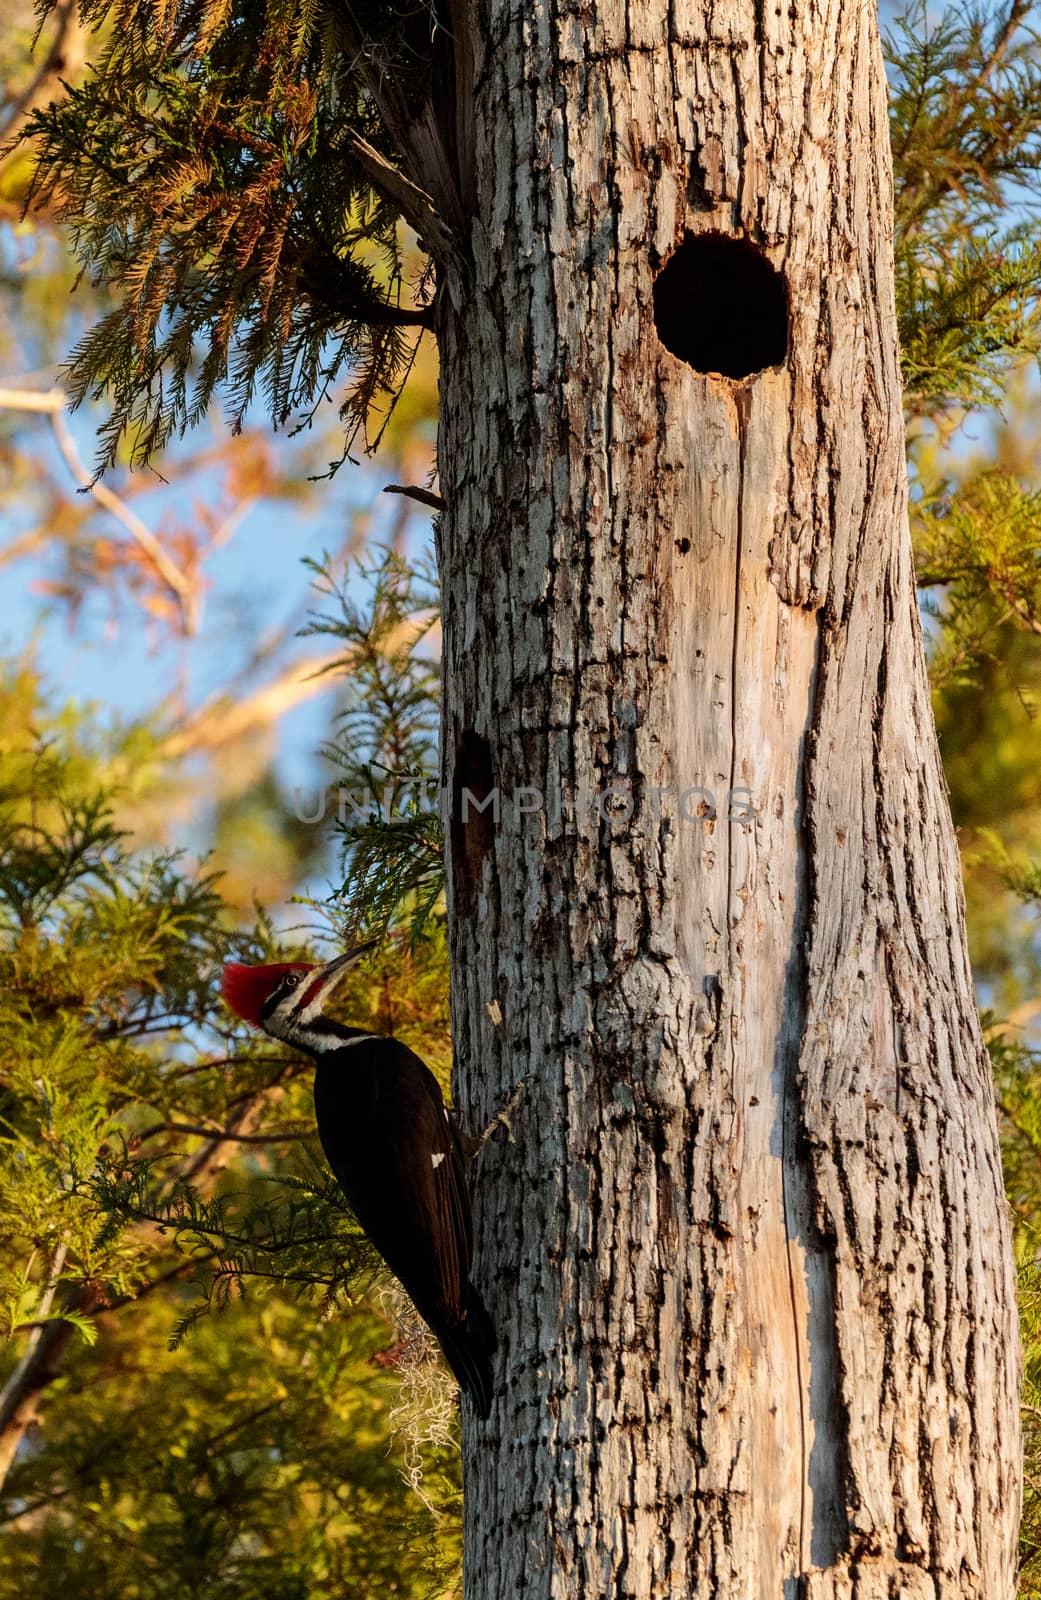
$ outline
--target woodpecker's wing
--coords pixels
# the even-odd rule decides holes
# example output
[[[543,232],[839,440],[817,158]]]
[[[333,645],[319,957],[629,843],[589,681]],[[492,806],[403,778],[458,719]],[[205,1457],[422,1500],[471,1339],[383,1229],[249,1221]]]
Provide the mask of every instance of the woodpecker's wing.
[[[440,1309],[451,1318],[466,1315],[472,1232],[462,1152],[437,1083],[425,1064],[398,1040],[378,1038],[322,1057],[315,1076],[315,1104],[319,1135],[328,1160],[366,1234],[428,1319]]]
[[[444,1129],[442,1149],[432,1153],[432,1162],[437,1222],[436,1231],[446,1258],[445,1286],[451,1285],[455,1292],[450,1306],[446,1300],[446,1308],[462,1318],[466,1313],[469,1277],[473,1246],[471,1210],[467,1188],[463,1155],[457,1131],[442,1101],[441,1110]]]
[[[436,1334],[449,1365],[462,1389],[470,1396],[480,1417],[489,1417],[493,1390],[491,1358],[497,1346],[494,1327],[478,1292],[468,1278],[472,1253],[472,1226],[463,1149],[456,1125],[442,1105],[445,1135],[443,1160],[439,1149],[432,1160],[437,1214],[436,1234],[443,1256],[439,1304],[432,1305],[403,1278],[419,1311]]]
[[[462,1144],[432,1073],[407,1047],[392,1039],[365,1039],[319,1058],[314,1085],[318,1130],[328,1161],[366,1234],[411,1297],[419,1313],[438,1338],[451,1369],[483,1418],[489,1414],[492,1397],[492,1355],[496,1347],[494,1328],[478,1292],[468,1280],[472,1253],[472,1226]]]

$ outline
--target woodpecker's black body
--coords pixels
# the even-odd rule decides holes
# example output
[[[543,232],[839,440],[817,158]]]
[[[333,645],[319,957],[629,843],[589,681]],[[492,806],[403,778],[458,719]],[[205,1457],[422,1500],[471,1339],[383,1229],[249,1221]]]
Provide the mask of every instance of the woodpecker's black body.
[[[438,1082],[419,1057],[400,1041],[350,1028],[324,1015],[324,1007],[342,976],[368,947],[363,947],[320,967],[295,962],[253,967],[230,962],[224,969],[222,995],[238,1014],[271,1035],[310,1054],[316,1063],[314,1091],[317,1128],[326,1157],[365,1233],[402,1284],[441,1345],[450,1368],[482,1417],[489,1415],[492,1393],[491,1358],[497,1344],[490,1318],[470,1278],[472,1231],[462,1143],[446,1109]]]
[[[462,1149],[434,1076],[414,1053],[394,1038],[366,1038],[318,1058],[314,1089],[317,1127],[325,1155],[365,1233],[408,1293],[421,1316],[436,1335],[455,1376],[482,1416],[488,1416],[491,1400],[491,1356],[495,1348],[494,1330],[479,1294],[468,1279],[472,1254],[472,1231]]]

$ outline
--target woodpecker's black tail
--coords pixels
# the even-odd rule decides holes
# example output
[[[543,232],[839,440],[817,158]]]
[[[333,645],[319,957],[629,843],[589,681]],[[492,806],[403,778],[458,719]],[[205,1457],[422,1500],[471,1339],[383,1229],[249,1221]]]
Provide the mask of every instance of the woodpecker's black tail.
[[[487,1419],[491,1409],[492,1389],[491,1358],[498,1344],[490,1317],[477,1290],[470,1284],[468,1288],[468,1300],[464,1320],[449,1323],[442,1321],[435,1329],[448,1364],[463,1391],[470,1397],[479,1416]]]

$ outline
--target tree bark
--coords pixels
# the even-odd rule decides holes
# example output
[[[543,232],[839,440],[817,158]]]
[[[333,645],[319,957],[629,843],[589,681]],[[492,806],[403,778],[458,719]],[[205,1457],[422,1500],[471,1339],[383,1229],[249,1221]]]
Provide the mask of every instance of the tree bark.
[[[476,1273],[501,1335],[492,1421],[466,1424],[466,1595],[474,1600],[523,1596],[813,1600],[972,1596],[1011,1600],[1018,1507],[1017,1339],[1012,1266],[991,1088],[966,953],[959,865],[930,711],[911,560],[891,254],[891,186],[884,76],[874,7],[851,0],[782,6],[549,0],[536,8],[475,0],[470,20],[474,86],[460,189],[471,198],[466,273],[439,296],[445,767],[452,799],[449,898],[459,1099],[478,1126],[526,1071],[534,1074],[510,1144],[480,1158]],[[677,322],[764,358],[743,381],[697,370],[658,338],[654,281],[687,236],[741,241],[782,276],[783,361],[767,339],[767,295],[714,278],[690,272],[657,315],[674,346]],[[463,819],[464,789],[492,805]]]

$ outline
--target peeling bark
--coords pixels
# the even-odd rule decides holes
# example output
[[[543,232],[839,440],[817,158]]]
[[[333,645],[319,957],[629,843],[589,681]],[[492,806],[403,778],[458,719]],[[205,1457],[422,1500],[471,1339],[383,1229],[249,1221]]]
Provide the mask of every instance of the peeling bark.
[[[860,0],[792,6],[552,0],[533,8],[476,0],[469,20],[474,84],[458,186],[470,204],[463,279],[450,272],[439,305],[446,780],[455,803],[448,877],[459,1098],[478,1126],[526,1072],[535,1074],[509,1146],[481,1158],[477,1275],[502,1336],[493,1420],[466,1426],[466,1593],[470,1600],[584,1596],[807,1600],[974,1596],[1011,1600],[1018,1507],[1017,1339],[1010,1249],[991,1090],[966,954],[959,867],[932,722],[911,566],[891,254],[891,183],[883,69],[874,8]],[[787,357],[739,382],[691,369],[656,336],[654,281],[684,239],[712,234],[748,241],[784,279]],[[728,286],[692,282],[690,318],[722,316]],[[762,304],[752,294],[733,320],[734,338],[755,345]],[[615,788],[614,808],[554,803]],[[464,789],[497,806],[462,822]]]

